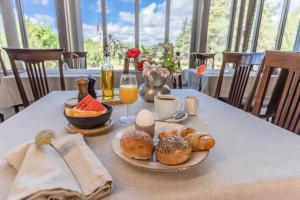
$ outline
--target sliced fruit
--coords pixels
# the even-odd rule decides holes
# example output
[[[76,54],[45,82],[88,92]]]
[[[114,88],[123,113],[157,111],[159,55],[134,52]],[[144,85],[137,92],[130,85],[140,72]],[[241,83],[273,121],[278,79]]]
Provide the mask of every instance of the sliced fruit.
[[[97,111],[106,112],[106,108],[99,102],[96,100],[97,101],[93,101],[86,106],[83,110],[86,111]]]
[[[67,116],[74,117],[95,117],[99,116],[104,113],[102,112],[88,111],[84,111],[73,108],[67,108],[69,107],[65,108],[65,113]]]
[[[96,99],[93,98],[89,95],[88,95],[82,99],[76,106],[76,107],[74,108],[83,110],[88,104],[94,100]]]

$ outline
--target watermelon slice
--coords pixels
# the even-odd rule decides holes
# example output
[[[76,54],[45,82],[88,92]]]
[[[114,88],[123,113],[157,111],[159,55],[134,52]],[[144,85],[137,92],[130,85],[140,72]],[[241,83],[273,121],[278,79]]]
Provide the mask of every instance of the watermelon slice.
[[[82,99],[76,106],[75,108],[80,110],[85,108],[91,101],[92,103],[93,98],[89,95],[88,95]]]
[[[88,95],[83,99],[76,105],[75,109],[83,111],[88,111],[101,112],[105,113],[107,109],[102,105],[103,104],[89,95]]]

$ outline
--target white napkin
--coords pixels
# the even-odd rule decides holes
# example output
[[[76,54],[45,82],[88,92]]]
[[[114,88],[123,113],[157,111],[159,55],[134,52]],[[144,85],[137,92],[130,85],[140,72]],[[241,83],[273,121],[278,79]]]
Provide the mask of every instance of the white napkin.
[[[43,200],[55,200],[80,199],[91,200],[98,199],[109,193],[112,188],[112,178],[108,172],[87,145],[80,134],[76,134],[74,135],[67,135],[61,138],[54,140],[52,143],[59,152],[59,153],[52,147],[48,145],[45,145],[42,150],[36,147],[36,145],[32,142],[23,145],[16,150],[9,153],[4,157],[18,172],[17,176],[9,193],[8,200],[16,200],[23,199],[30,200],[34,199]]]

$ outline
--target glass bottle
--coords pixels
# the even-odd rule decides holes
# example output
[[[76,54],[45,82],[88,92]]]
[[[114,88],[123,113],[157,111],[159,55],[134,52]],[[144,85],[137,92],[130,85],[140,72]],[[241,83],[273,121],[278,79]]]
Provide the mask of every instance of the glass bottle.
[[[114,71],[113,66],[110,61],[109,55],[110,54],[106,52],[104,56],[104,62],[101,68],[101,72],[102,78],[101,76],[102,84],[102,96],[103,100],[109,101],[113,99],[114,97]]]

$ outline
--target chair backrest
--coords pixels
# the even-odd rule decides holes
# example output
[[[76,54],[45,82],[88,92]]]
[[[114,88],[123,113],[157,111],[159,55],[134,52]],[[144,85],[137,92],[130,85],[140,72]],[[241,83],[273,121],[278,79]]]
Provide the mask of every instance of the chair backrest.
[[[0,65],[4,76],[7,76],[8,74],[7,70],[2,57],[2,53],[0,51]]]
[[[63,76],[62,62],[61,58],[62,58],[63,49],[22,49],[4,48],[6,51],[10,60],[12,68],[16,81],[23,103],[25,107],[29,105],[29,101],[24,89],[19,73],[17,68],[16,61],[21,61],[23,62],[28,75],[29,82],[31,87],[32,93],[35,101],[39,99],[49,93],[49,88],[48,84],[46,71],[45,66],[45,61],[58,61],[59,67],[60,79],[61,89],[65,91],[64,74]]]
[[[64,59],[67,63],[70,69],[86,69],[87,67],[87,52],[63,52]]]
[[[220,94],[226,65],[233,64],[234,72],[227,101],[227,103],[234,106],[239,108],[241,106],[250,73],[254,65],[261,66],[264,58],[264,53],[258,52],[254,53],[238,52],[223,52],[223,60],[222,64],[215,94],[215,98],[220,98]]]
[[[178,74],[177,76],[173,76],[173,86],[174,90],[176,88],[182,89],[182,74]],[[180,52],[175,52],[176,56],[179,57],[180,57]],[[178,62],[178,66],[179,68],[181,67],[180,58]]]
[[[210,58],[212,61],[212,69],[214,69],[214,63],[215,53],[197,53],[193,52],[195,53],[191,53],[191,57],[192,57],[194,67],[195,69],[196,65],[207,64],[207,62]]]
[[[265,63],[263,72],[261,80],[258,89],[257,95],[252,113],[257,116],[260,114],[263,100],[264,100],[269,83],[272,72],[275,69],[281,69],[281,72],[278,78],[277,83],[273,91],[271,98],[270,103],[276,99],[277,103],[273,105],[274,112],[274,116],[271,122],[279,126],[297,134],[300,134],[300,52],[269,51],[266,51]]]

